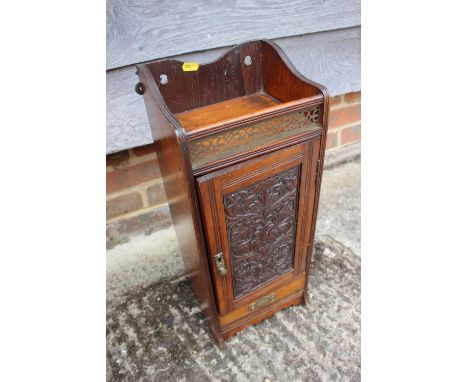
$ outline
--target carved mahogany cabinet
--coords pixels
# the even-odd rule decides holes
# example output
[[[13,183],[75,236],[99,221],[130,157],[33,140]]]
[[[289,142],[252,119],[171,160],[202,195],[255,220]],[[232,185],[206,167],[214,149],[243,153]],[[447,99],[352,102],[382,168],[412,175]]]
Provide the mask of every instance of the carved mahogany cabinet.
[[[290,305],[307,302],[307,281],[312,251],[327,130],[328,96],[324,87],[305,78],[296,71],[280,48],[271,41],[250,41],[235,47],[213,62],[201,65],[170,60],[163,60],[137,66],[138,81],[136,92],[143,95],[166,192],[181,252],[197,298],[219,343],[240,330],[261,320]]]

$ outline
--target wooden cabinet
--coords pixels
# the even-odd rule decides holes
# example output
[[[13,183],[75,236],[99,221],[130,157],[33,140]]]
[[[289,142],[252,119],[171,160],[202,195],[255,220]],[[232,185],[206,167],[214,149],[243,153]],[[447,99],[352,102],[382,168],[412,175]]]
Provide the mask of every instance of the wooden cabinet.
[[[301,76],[291,65],[281,50],[273,43],[261,40],[238,45],[214,62],[203,65],[168,60],[138,65],[139,82],[135,90],[144,96],[159,163],[181,251],[195,294],[208,318],[210,326],[219,343],[238,331],[267,317],[286,306],[307,302],[307,281],[312,249],[327,128],[328,98],[325,88]]]

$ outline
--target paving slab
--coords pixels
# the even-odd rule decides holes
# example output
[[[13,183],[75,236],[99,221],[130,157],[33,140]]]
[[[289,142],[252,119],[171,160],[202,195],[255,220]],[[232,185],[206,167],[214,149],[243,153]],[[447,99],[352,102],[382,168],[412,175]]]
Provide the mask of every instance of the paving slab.
[[[328,235],[333,237],[347,246],[351,248],[356,255],[360,256],[361,246],[361,183],[360,178],[361,174],[360,159],[353,161],[328,169],[323,172],[319,209],[317,219],[316,234],[318,237]]]
[[[139,290],[119,302],[108,307],[107,328],[107,381],[256,381],[360,381],[360,258],[349,249],[329,236],[320,238],[315,247],[315,256],[309,280],[310,305],[294,306],[279,312],[270,318],[239,333],[227,341],[223,349],[218,349],[186,279],[161,283]]]

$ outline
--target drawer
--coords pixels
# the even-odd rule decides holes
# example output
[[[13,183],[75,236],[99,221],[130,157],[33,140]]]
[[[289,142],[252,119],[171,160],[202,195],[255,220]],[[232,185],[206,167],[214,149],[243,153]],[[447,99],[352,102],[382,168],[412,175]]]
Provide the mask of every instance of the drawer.
[[[258,150],[264,147],[269,146],[292,137],[297,137],[308,133],[321,132],[321,113],[322,105],[318,105],[306,110],[291,112],[283,115],[242,126],[229,128],[224,127],[222,131],[211,133],[208,135],[189,141],[188,144],[192,166],[195,171],[209,164],[221,161],[228,158],[233,157],[245,152]]]
[[[263,293],[257,295],[256,299],[252,303],[244,305],[224,315],[220,316],[220,322],[223,332],[231,330],[232,328],[242,324],[245,319],[250,319],[256,316],[261,315],[277,305],[281,305],[285,300],[302,295],[304,290],[306,280],[305,278],[305,274],[303,273],[290,282],[289,284],[271,291],[263,291]]]

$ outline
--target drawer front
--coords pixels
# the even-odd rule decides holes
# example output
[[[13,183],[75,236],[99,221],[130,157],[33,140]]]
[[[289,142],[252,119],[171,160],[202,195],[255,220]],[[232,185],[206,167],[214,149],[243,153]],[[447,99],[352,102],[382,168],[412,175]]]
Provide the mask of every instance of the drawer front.
[[[282,140],[308,132],[320,131],[322,125],[323,105],[319,105],[307,110],[297,111],[244,126],[232,128],[227,130],[211,134],[207,136],[193,140],[188,143],[193,170],[197,170],[211,163],[220,161],[237,155],[250,150],[255,150]]]
[[[263,313],[276,305],[280,304],[293,295],[302,294],[305,286],[305,274],[301,274],[299,278],[295,278],[293,281],[286,285],[278,288],[273,292],[264,295],[255,300],[251,304],[246,304],[238,308],[231,311],[224,315],[220,316],[220,324],[222,328],[222,331],[227,331],[239,325],[241,322]]]
[[[214,281],[220,315],[250,305],[252,310],[256,308],[255,304],[267,305],[275,299],[273,291],[280,287],[287,285],[302,277],[305,270],[315,194],[315,179],[320,143],[318,139],[299,144],[197,178],[197,183],[201,207],[212,277]]]

